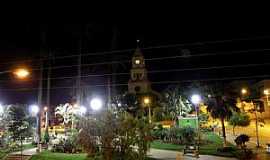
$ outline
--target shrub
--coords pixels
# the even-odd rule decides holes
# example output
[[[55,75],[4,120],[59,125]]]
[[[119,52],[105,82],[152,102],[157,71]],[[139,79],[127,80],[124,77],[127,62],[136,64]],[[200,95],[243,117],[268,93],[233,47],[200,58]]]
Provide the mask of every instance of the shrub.
[[[220,152],[231,152],[236,150],[232,147],[223,147],[221,148],[217,148],[217,151]]]
[[[183,129],[182,127],[180,131],[181,133],[185,144],[189,144],[194,143],[196,134],[194,128],[190,127],[184,127]]]
[[[249,141],[249,136],[244,134],[239,135],[235,140],[234,140],[238,147],[239,146],[242,148],[240,149],[245,149],[246,147],[245,143]]]
[[[60,144],[55,144],[57,145],[53,145],[52,152],[56,152],[63,153],[64,151],[64,146]]]
[[[239,160],[251,160],[256,159],[255,156],[255,155],[252,151],[251,149],[244,149],[246,150],[241,150],[240,153],[239,151],[237,155],[236,155]]]

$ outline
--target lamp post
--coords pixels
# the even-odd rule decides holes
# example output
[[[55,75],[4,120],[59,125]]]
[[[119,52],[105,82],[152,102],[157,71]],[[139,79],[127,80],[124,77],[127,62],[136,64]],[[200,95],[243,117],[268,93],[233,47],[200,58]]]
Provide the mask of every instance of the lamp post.
[[[45,117],[45,130],[47,133],[48,129],[48,124],[49,126],[48,121],[48,107],[46,106],[44,107]]]
[[[252,103],[255,116],[255,120],[256,134],[256,147],[258,148],[260,147],[259,136],[258,120],[257,111],[257,104],[252,101],[254,100],[251,100],[251,104]],[[242,97],[246,96],[248,93],[247,89],[243,88],[241,91]],[[266,93],[265,90],[264,92]],[[267,92],[268,94],[268,91]]]
[[[150,123],[152,122],[151,117],[151,109],[150,104],[151,102],[149,97],[145,97],[143,103],[144,101],[144,103],[148,108],[149,124]]]
[[[39,139],[40,139],[38,131],[39,130],[38,126],[39,128],[39,116],[38,118],[39,114],[39,107],[36,105],[31,105],[30,107],[30,111],[32,114],[32,116],[36,117],[36,137],[37,143],[39,143]]]
[[[200,137],[200,131],[199,116],[199,105],[201,101],[201,99],[200,95],[194,94],[196,95],[192,95],[191,100],[192,102],[195,106],[197,121],[197,135],[198,139],[197,144],[198,145],[196,149],[197,150],[196,155],[198,157],[199,157],[199,153]]]

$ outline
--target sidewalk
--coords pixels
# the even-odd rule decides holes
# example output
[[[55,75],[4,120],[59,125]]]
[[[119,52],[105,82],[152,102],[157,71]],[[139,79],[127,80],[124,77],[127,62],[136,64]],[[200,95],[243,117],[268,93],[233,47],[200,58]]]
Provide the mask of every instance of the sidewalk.
[[[248,148],[252,149],[254,153],[257,153],[257,156],[258,160],[270,160],[270,153],[267,153],[266,150],[266,145],[262,143],[261,146],[261,148],[256,148],[256,139],[253,137],[252,136],[250,141],[246,143],[248,147]],[[226,133],[227,137],[226,137],[228,142],[234,144],[236,143],[234,141],[235,137],[231,131],[229,130],[228,129]]]
[[[185,156],[184,157],[182,152],[172,151],[164,150],[154,149],[150,149],[149,154],[148,152],[149,157],[150,157],[162,160],[176,160],[177,155],[180,155],[180,158],[184,160],[236,160],[236,158],[232,158],[222,157],[206,155],[200,155],[198,159],[195,157],[189,156],[187,155]]]
[[[31,148],[33,149],[29,149],[23,150],[23,155],[31,156],[37,154],[36,149],[38,148]],[[19,151],[17,152],[10,153],[10,155],[19,155],[22,153]]]

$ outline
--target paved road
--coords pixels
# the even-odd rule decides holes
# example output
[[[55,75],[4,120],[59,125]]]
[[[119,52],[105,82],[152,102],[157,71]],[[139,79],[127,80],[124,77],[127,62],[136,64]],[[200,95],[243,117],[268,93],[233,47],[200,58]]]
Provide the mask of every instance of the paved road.
[[[151,157],[162,160],[176,160],[176,156],[178,155],[179,156],[181,160],[183,159],[184,160],[196,160],[198,159],[197,158],[190,156],[186,156],[182,157],[183,153],[175,151],[161,150],[155,149],[151,149],[148,155]],[[200,158],[198,160],[237,160],[234,158],[229,158],[221,157],[206,155],[200,155]]]

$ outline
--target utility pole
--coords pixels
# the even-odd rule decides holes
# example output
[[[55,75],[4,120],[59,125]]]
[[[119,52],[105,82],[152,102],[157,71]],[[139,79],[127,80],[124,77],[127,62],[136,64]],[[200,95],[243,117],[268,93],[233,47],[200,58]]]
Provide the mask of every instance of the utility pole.
[[[259,148],[260,147],[259,136],[258,120],[257,111],[257,103],[253,103],[252,101],[252,103],[254,106],[255,122],[256,132],[256,147]]]
[[[48,131],[49,123],[50,111],[51,107],[50,106],[50,92],[51,80],[50,76],[51,78],[51,62],[50,57],[51,59],[51,53],[49,53],[48,67],[47,84],[47,97],[46,101],[47,99],[46,104],[47,108],[46,112],[46,116],[45,129],[47,133]]]
[[[77,100],[76,101],[78,102],[76,102],[79,107],[81,104],[81,53],[80,53],[78,57],[78,68],[76,69],[78,69],[77,73],[78,71],[77,80]],[[80,47],[80,52],[81,52],[81,48]]]
[[[107,106],[109,110],[111,107],[111,79],[109,75],[108,77],[108,82],[107,86],[108,92],[108,106]]]
[[[41,58],[40,63],[40,68],[39,83],[38,98],[38,106],[40,109],[40,110],[37,115],[38,116],[37,121],[37,138],[38,148],[38,152],[41,151],[40,143],[41,141],[41,114],[42,100],[43,84],[43,61]]]

